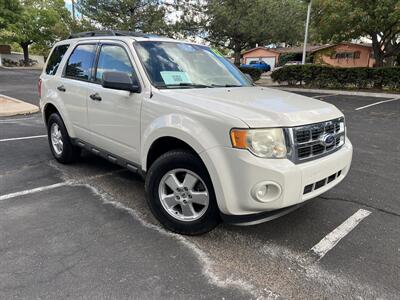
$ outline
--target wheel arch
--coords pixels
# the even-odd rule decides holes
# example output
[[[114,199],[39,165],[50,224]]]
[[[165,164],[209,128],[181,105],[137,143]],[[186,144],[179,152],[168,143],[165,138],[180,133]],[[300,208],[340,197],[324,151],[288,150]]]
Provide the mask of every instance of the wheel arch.
[[[43,116],[45,124],[47,127],[48,120],[51,114],[56,113],[60,114],[61,115],[60,113],[54,104],[50,103],[47,103],[44,107],[43,112]]]
[[[51,102],[47,102],[43,107],[43,118],[46,128],[47,128],[48,119],[52,113],[58,113],[63,121],[69,135],[69,136],[73,137],[74,136],[74,132],[72,128],[67,120],[67,116],[64,114],[63,110],[59,109],[55,104]]]
[[[158,157],[172,150],[182,149],[192,153],[198,157],[202,162],[205,165],[195,148],[190,145],[189,142],[184,140],[184,139],[173,136],[160,136],[153,141],[148,148],[148,150],[146,153],[145,158],[142,163],[142,167],[144,170],[148,170]]]
[[[141,164],[143,171],[149,170],[149,162],[154,162],[154,152],[157,147],[161,145],[161,147],[167,150],[172,150],[172,147],[187,149],[199,156],[203,151],[220,143],[216,135],[212,133],[208,127],[192,118],[178,114],[171,114],[162,116],[154,120],[150,123],[145,125],[145,129],[142,134],[141,145]],[[161,154],[167,151],[156,150]],[[150,161],[148,158],[150,152]]]

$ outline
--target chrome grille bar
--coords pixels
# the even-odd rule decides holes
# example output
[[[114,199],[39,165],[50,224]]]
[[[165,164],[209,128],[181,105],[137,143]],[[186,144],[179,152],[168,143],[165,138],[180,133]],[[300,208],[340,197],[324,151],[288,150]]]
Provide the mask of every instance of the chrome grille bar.
[[[318,123],[294,127],[286,130],[290,138],[291,146],[290,144],[289,158],[295,163],[300,163],[316,159],[332,153],[340,149],[345,142],[345,128],[344,117],[336,119]]]

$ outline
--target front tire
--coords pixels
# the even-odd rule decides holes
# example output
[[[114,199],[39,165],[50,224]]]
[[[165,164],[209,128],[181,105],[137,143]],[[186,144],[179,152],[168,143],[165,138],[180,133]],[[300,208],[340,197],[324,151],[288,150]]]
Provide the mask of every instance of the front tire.
[[[208,173],[202,161],[196,156],[188,151],[180,150],[174,150],[161,155],[152,165],[147,173],[145,186],[148,205],[154,215],[163,226],[172,231],[180,234],[191,235],[199,235],[207,232],[218,226],[220,219],[219,212],[212,183]]]
[[[67,131],[65,126],[59,114],[54,113],[49,116],[47,125],[49,146],[54,157],[58,162],[65,164],[75,162],[80,155],[81,149],[73,145]]]

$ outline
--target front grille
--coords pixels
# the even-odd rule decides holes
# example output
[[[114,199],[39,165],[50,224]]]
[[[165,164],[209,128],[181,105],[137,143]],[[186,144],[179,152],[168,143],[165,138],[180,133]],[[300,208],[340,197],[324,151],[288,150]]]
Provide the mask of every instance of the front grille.
[[[318,158],[333,152],[341,148],[345,141],[345,132],[344,117],[319,123],[295,127],[290,130],[292,137],[292,160],[297,163],[303,162]]]
[[[319,181],[308,185],[304,187],[303,194],[307,194],[320,188],[330,183],[339,178],[342,172],[341,169],[340,171],[334,174],[330,175],[330,176]]]

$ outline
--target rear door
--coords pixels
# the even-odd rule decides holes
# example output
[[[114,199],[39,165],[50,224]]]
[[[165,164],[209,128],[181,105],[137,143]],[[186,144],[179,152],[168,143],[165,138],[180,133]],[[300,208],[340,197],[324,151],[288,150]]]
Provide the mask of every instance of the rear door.
[[[100,44],[98,54],[94,78],[89,84],[87,102],[88,100],[88,118],[91,135],[91,139],[89,142],[113,154],[133,162],[139,163],[140,131],[140,112],[143,95],[142,93],[132,93],[128,91],[118,90],[103,88],[101,84],[103,73],[107,71],[114,71],[125,72],[140,86],[130,51],[126,44],[116,41],[105,42]]]
[[[93,74],[93,66],[96,55],[97,43],[96,41],[89,43],[81,43],[76,45],[68,59],[64,68],[61,83],[57,86],[57,90],[61,95],[70,123],[74,130],[76,136],[84,140],[88,138],[89,134],[89,128],[87,116],[87,105],[88,83],[92,78]]]
[[[48,60],[45,68],[40,76],[40,88],[39,93],[41,100],[41,104],[48,102],[52,103],[60,107],[62,104],[64,94],[57,89],[62,83],[61,73],[60,66],[62,63],[64,57],[67,53],[70,46],[69,42],[64,44],[60,44],[54,47]]]

